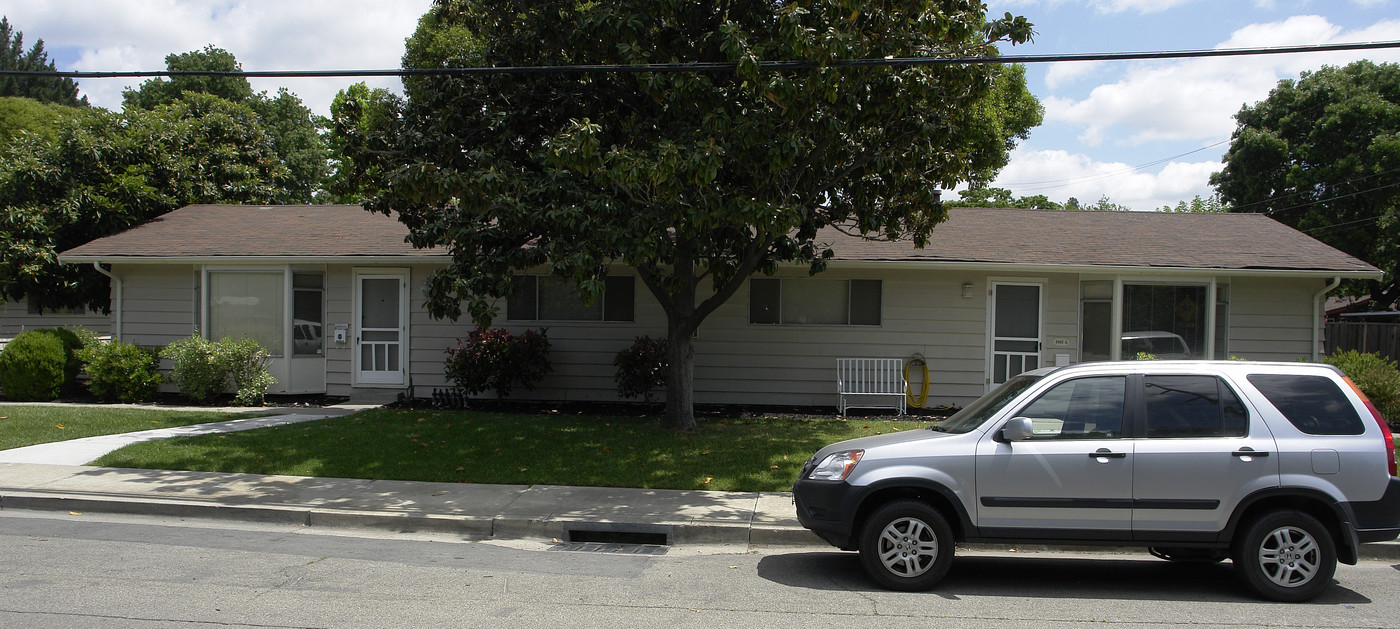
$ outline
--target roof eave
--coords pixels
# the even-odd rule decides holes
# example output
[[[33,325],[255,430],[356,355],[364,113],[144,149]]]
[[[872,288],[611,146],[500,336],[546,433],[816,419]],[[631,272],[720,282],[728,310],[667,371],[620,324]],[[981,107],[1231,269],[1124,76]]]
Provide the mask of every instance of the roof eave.
[[[153,265],[174,264],[362,264],[387,263],[401,264],[408,263],[442,263],[449,259],[446,254],[384,255],[282,256],[131,256],[77,255],[59,254],[58,259],[59,263],[74,264],[90,264],[96,262],[108,264],[149,264]]]
[[[961,261],[901,260],[834,260],[830,261],[832,265],[861,267],[911,268],[965,271],[991,271],[1007,273],[1052,273],[1170,275],[1204,275],[1312,277],[1327,278],[1341,277],[1345,279],[1383,279],[1384,273],[1378,269],[1366,270],[1303,269],[1257,267],[1240,268],[1218,267],[1191,267],[1139,265],[1076,265]]]

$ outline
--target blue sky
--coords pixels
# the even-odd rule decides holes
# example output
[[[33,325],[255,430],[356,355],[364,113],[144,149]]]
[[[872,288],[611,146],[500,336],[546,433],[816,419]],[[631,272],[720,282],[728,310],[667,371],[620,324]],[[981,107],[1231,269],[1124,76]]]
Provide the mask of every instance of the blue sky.
[[[1279,81],[1327,65],[1342,65],[1364,57],[1377,61],[1400,61],[1400,50],[1347,53],[1317,53],[1187,60],[1053,63],[1028,65],[1028,86],[1047,108],[1045,122],[1031,133],[994,184],[1022,195],[1043,194],[1058,202],[1072,196],[1089,203],[1103,196],[1142,211],[1212,193],[1207,177],[1219,169],[1240,107],[1263,100]],[[1022,14],[1035,24],[1037,35],[1033,44],[1001,47],[1006,55],[1261,47],[1350,42],[1400,40],[1400,1],[1384,0],[1001,0],[988,2],[990,14]]]
[[[1042,194],[1061,202],[1072,196],[1090,204],[1103,196],[1142,211],[1211,193],[1207,177],[1219,168],[1239,107],[1264,99],[1279,80],[1327,65],[1342,65],[1360,58],[1400,63],[1400,50],[1166,61],[1038,63],[1028,67],[1029,88],[1046,105],[1046,123],[1032,131],[995,183],[1020,195]],[[103,70],[162,70],[164,56],[213,44],[232,51],[248,70],[396,68],[407,36],[430,3],[426,0],[0,0],[0,10],[30,43],[41,37],[60,69]],[[987,0],[990,15],[1007,12],[1028,17],[1038,33],[1033,44],[1002,48],[1005,55],[1251,47],[1400,40],[1400,0]],[[284,85],[317,111],[325,114],[334,95],[348,79],[275,79],[254,82],[256,89],[272,90]],[[81,89],[96,106],[119,107],[121,89],[136,82],[128,79],[81,80]],[[398,89],[395,79],[378,79],[370,84]]]

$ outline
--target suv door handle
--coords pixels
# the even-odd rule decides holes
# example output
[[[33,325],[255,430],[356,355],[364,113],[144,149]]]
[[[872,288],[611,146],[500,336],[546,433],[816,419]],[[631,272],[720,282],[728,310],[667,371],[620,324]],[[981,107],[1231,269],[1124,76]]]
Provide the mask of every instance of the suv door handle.
[[[1269,452],[1265,451],[1256,451],[1247,447],[1245,447],[1232,453],[1232,456],[1237,457],[1265,457],[1269,456]]]
[[[1126,458],[1126,453],[1113,452],[1106,448],[1101,448],[1096,451],[1088,454],[1088,458]]]

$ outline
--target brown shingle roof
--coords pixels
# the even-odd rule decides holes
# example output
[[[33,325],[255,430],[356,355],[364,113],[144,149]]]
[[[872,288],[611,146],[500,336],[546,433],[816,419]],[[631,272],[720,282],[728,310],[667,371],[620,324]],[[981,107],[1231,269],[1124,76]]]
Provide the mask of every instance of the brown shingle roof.
[[[925,248],[917,250],[910,241],[867,241],[856,247],[843,244],[852,238],[831,229],[821,235],[836,245],[836,259],[851,261],[917,261],[951,263],[1181,268],[1186,269],[1265,269],[1380,274],[1376,268],[1261,214],[1062,211],[972,208],[949,208],[949,219],[935,227]]]
[[[835,245],[837,261],[1092,267],[1150,267],[1190,269],[1253,269],[1379,275],[1378,269],[1260,214],[1054,211],[971,208],[949,208],[949,219],[934,229],[927,247],[917,250],[910,241],[873,241],[850,237],[829,228],[819,238]],[[440,250],[417,250],[404,241],[408,231],[396,218],[368,212],[355,205],[294,206],[195,205],[182,208],[137,227],[63,252],[64,260],[77,262],[118,258],[216,258],[220,257],[321,258],[365,256],[435,258],[446,254]]]
[[[285,205],[263,206],[237,205],[193,205],[178,209],[126,231],[99,239],[64,252],[64,257],[85,259],[135,257],[142,258],[394,256],[441,256],[432,250],[418,250],[406,242],[407,228],[394,217],[369,212],[357,205]]]

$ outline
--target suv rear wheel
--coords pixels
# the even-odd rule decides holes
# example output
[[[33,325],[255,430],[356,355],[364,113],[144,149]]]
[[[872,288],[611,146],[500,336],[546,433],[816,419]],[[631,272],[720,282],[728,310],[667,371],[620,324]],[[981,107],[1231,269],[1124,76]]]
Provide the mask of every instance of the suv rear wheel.
[[[1331,583],[1337,560],[1334,541],[1326,528],[1315,518],[1300,511],[1283,510],[1268,513],[1254,520],[1243,531],[1234,550],[1233,561],[1246,585],[1261,596],[1274,601],[1297,602],[1312,599]]]
[[[870,576],[887,588],[908,591],[929,589],[944,577],[951,565],[954,549],[951,527],[940,513],[926,504],[917,501],[905,500],[892,502],[879,507],[867,520],[860,539],[860,555],[863,566]]]

